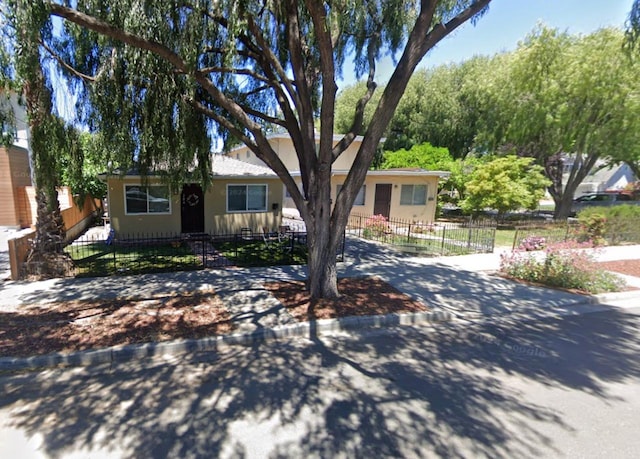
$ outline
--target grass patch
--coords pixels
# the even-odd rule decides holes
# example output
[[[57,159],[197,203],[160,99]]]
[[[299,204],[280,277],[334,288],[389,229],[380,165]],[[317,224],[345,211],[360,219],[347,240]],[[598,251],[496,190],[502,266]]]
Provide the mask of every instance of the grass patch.
[[[172,243],[130,246],[124,245],[107,245],[103,242],[93,242],[95,243],[70,245],[64,249],[73,258],[77,277],[95,277],[119,274],[130,275],[157,272],[198,269],[201,265],[200,260],[185,243],[171,244]]]
[[[269,246],[262,240],[237,240],[239,241],[216,242],[215,247],[223,256],[238,266],[242,267],[257,266],[266,266],[296,264],[306,264],[307,260],[307,249],[306,245],[299,243],[292,244],[290,240],[276,241],[270,241]]]
[[[513,247],[514,240],[516,235],[516,231],[508,229],[497,229],[495,235],[495,241],[494,245],[497,247],[509,247],[509,248]]]

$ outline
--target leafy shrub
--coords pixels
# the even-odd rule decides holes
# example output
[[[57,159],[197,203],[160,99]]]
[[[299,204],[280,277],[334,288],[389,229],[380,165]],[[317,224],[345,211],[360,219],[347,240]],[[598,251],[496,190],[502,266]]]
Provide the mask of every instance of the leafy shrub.
[[[604,245],[606,241],[605,237],[606,231],[607,217],[601,213],[590,212],[579,217],[580,226],[578,231],[577,240],[581,242],[586,241],[592,241],[594,246],[600,246]]]
[[[370,217],[365,221],[363,233],[363,237],[370,239],[375,239],[383,237],[386,234],[391,232],[391,229],[388,223],[387,218],[382,215],[375,215]]]
[[[620,206],[586,208],[579,212],[577,216],[580,226],[577,236],[579,240],[587,240],[600,237],[610,245],[614,245],[623,242],[640,243],[640,237],[640,206],[632,205],[618,205]],[[604,219],[604,222],[600,222],[599,219]]]
[[[555,287],[575,289],[589,293],[599,293],[619,290],[625,284],[618,276],[600,269],[591,254],[582,249],[594,246],[590,241],[582,243],[572,241],[564,243],[548,244],[544,251],[544,257],[538,257],[521,250],[516,250],[509,254],[502,254],[500,271],[511,277]]]

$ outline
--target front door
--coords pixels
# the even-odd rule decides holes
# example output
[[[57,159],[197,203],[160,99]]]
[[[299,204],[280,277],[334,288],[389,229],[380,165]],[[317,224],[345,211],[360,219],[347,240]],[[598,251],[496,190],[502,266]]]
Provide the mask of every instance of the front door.
[[[197,184],[184,184],[181,196],[181,225],[183,233],[200,233],[204,232],[204,198],[201,186]]]
[[[390,214],[392,184],[376,184],[374,204],[374,215],[382,215],[388,219]]]

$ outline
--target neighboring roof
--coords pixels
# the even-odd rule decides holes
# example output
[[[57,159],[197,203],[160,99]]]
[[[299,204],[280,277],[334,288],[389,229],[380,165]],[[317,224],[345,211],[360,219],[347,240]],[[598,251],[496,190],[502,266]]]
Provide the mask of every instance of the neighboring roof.
[[[253,164],[238,160],[222,154],[212,154],[212,172],[214,177],[236,177],[240,176],[245,177],[278,177],[270,168]]]

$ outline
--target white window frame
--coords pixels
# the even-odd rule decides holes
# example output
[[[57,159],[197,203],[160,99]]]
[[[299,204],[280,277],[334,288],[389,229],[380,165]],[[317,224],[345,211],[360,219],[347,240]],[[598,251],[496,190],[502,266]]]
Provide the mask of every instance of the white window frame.
[[[140,184],[128,183],[124,183],[123,186],[123,194],[125,215],[147,215],[151,216],[160,215],[172,215],[172,206],[171,191],[168,185],[156,184],[144,185]],[[129,212],[127,204],[127,187],[135,187],[147,190],[147,212]],[[149,203],[148,199],[149,195],[148,189],[155,187],[162,187],[167,189],[168,194],[168,198],[169,210],[166,212],[149,212]]]
[[[260,183],[239,183],[237,184],[234,183],[226,185],[226,195],[225,199],[226,203],[226,213],[260,213],[267,212],[268,208],[268,199],[269,193],[268,184]],[[264,205],[264,209],[258,210],[253,209],[249,210],[247,209],[248,205],[247,201],[248,197],[248,187],[253,187],[257,186],[264,187],[265,191]],[[245,187],[245,210],[229,210],[229,187]]]
[[[427,204],[428,200],[428,193],[429,189],[427,184],[401,184],[400,203],[401,206],[423,206]],[[402,201],[403,191],[404,187],[411,187],[412,191],[411,202],[407,203]],[[424,187],[425,190],[424,195],[424,202],[416,202],[416,187]]]
[[[365,206],[366,204],[366,184],[363,184],[362,186],[356,195],[353,206]],[[337,199],[337,195],[340,193],[342,186],[343,188],[343,184],[338,184],[336,187],[336,197]],[[358,198],[361,198],[361,202],[358,201]]]

